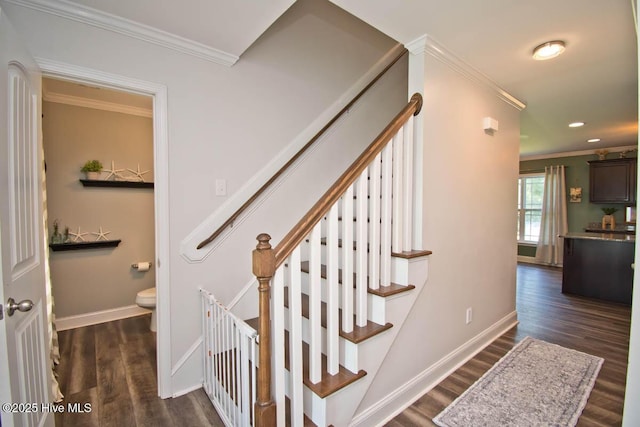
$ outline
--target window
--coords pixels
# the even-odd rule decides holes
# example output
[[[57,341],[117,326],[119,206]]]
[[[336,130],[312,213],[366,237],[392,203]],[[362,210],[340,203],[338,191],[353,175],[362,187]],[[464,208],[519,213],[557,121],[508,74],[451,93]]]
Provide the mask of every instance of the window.
[[[520,175],[518,182],[518,216],[517,237],[518,243],[528,243],[533,244],[538,242],[540,230],[541,216],[544,185],[544,174],[541,173],[537,174]]]

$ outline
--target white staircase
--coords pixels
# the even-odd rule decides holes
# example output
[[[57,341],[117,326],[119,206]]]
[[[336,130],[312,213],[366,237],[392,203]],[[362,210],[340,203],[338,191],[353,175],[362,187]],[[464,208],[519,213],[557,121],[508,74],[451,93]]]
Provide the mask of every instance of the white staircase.
[[[258,235],[258,245],[254,253],[253,268],[259,284],[261,325],[249,321],[259,333],[259,357],[250,361],[257,369],[258,382],[254,413],[250,416],[252,425],[287,425],[348,426],[427,279],[427,251],[415,250],[413,242],[413,149],[414,145],[413,116],[420,112],[421,95],[414,95],[409,103],[309,212],[278,245],[272,248],[268,234]],[[210,358],[221,352],[205,349]]]

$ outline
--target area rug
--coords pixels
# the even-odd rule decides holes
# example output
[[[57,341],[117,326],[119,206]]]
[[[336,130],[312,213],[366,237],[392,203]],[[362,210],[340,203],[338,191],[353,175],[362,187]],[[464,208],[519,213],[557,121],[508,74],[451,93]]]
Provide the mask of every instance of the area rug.
[[[499,361],[475,383],[432,420],[435,424],[442,427],[507,426],[575,426],[584,408],[604,359],[528,337],[526,337]]]

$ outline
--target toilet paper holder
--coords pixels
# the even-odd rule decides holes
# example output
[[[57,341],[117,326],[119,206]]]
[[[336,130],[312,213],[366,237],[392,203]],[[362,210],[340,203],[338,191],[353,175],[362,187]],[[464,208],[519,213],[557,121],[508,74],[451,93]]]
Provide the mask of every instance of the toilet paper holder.
[[[131,268],[136,269],[136,271],[139,267],[139,264],[137,263],[133,263],[135,264],[131,264]],[[152,263],[150,262],[148,262],[148,266],[151,267],[152,265]]]

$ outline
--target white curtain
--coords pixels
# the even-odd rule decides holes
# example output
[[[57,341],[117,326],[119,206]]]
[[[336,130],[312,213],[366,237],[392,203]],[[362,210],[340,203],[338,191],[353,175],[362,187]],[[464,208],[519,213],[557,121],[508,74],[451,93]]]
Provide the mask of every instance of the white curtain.
[[[545,167],[545,175],[540,234],[536,252],[536,261],[550,265],[558,266],[562,265],[563,255],[563,240],[559,236],[564,234],[568,231],[567,220],[566,195],[565,180],[565,167],[561,165]]]

